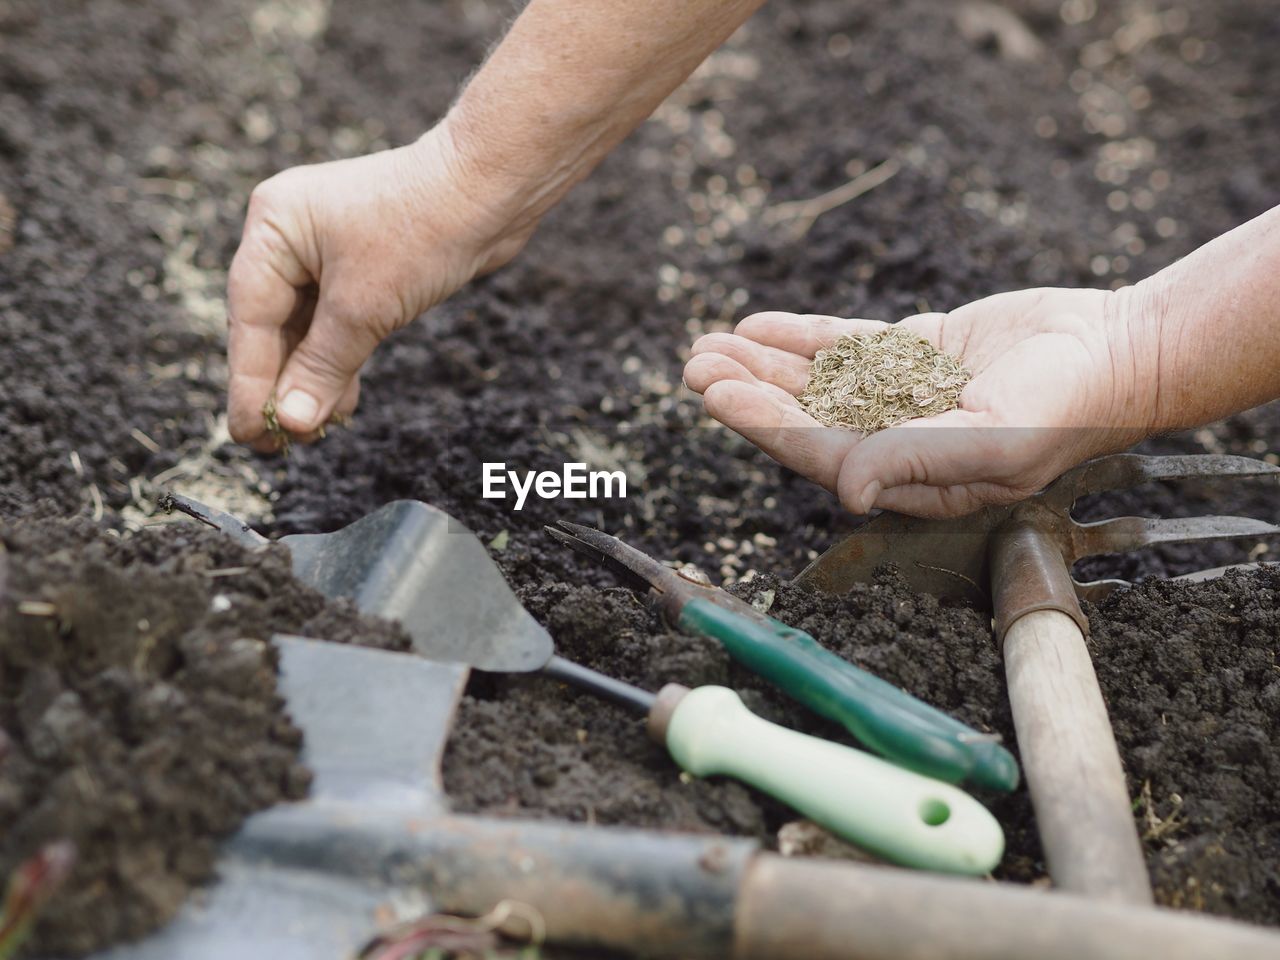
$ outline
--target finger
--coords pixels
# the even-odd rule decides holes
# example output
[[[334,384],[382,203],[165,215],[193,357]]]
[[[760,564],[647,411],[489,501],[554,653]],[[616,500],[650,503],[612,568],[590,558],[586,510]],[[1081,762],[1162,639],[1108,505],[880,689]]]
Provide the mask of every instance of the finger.
[[[319,428],[304,434],[289,434],[285,437],[276,436],[268,432],[249,445],[254,449],[263,453],[279,452],[286,442],[309,445],[325,437],[328,426],[341,420],[349,419],[358,405],[360,390],[360,378],[358,374],[348,385],[335,407],[330,419],[325,425],[325,429]]]
[[[264,424],[264,432],[259,436],[251,440],[244,441],[249,447],[257,452],[265,454],[278,453],[286,446],[286,441],[293,439],[283,437],[266,430]]]
[[[322,294],[314,318],[306,334],[290,355],[277,385],[277,413],[281,426],[292,433],[305,435],[317,430],[329,419],[352,380],[369,357],[378,341],[371,328],[364,323],[352,322],[345,314],[340,316]]]
[[[838,494],[849,509],[864,513],[877,502],[881,491],[912,485],[942,487],[997,479],[1004,469],[1007,460],[998,428],[988,426],[985,417],[961,409],[889,428],[866,438],[858,449],[858,455],[846,461],[838,480]]]
[[[747,317],[738,323],[734,332],[739,336],[811,360],[818,350],[829,346],[843,335],[861,335],[879,332],[888,326],[884,322],[854,318],[849,319],[818,315],[806,315],[781,312],[762,312]]]
[[[350,418],[358,406],[361,387],[361,378],[358,373],[349,383],[335,407],[334,414],[342,418]]]
[[[708,353],[716,353],[733,359],[750,371],[758,379],[775,385],[790,395],[798,395],[803,392],[808,382],[811,361],[804,357],[728,333],[712,333],[700,337],[693,345],[692,352],[695,356]]]
[[[842,462],[858,442],[858,435],[846,431],[822,427],[792,401],[788,402],[768,390],[735,380],[723,380],[710,385],[704,395],[704,406],[712,416],[757,446],[778,462],[830,490],[834,490]]]
[[[232,438],[239,442],[255,441],[265,435],[266,425],[262,410],[272,395],[288,349],[286,325],[306,300],[301,292],[272,267],[268,253],[259,249],[255,243],[247,242],[235,255],[228,277],[228,427]]]
[[[712,383],[729,380],[737,381],[758,387],[777,396],[785,402],[796,403],[794,397],[777,386],[759,380],[750,370],[733,358],[717,353],[703,353],[695,356],[686,364],[684,372],[684,383],[701,395]]]

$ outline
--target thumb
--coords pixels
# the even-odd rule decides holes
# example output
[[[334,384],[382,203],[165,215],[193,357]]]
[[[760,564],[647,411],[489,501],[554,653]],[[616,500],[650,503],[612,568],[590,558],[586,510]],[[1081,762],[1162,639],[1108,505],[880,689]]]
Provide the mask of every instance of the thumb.
[[[867,513],[883,491],[907,485],[944,487],[993,479],[1002,469],[1002,446],[999,428],[983,425],[984,418],[971,412],[956,410],[935,417],[914,421],[873,434],[862,441],[843,462],[837,484],[837,492],[843,505],[854,513]]]
[[[306,334],[290,354],[277,384],[277,416],[282,427],[294,434],[306,434],[318,429],[328,421],[351,383],[370,356],[378,341],[367,325],[342,318],[322,299]]]

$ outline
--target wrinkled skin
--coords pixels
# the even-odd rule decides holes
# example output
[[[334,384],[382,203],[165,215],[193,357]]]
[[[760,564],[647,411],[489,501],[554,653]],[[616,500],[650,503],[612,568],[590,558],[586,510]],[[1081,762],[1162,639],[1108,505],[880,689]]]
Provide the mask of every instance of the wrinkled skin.
[[[920,314],[900,321],[940,350],[958,357],[974,377],[961,393],[958,410],[911,421],[864,438],[860,433],[819,425],[795,400],[805,387],[813,354],[843,335],[875,332],[886,325],[877,321],[773,312],[756,314],[741,321],[733,334],[709,333],[695,343],[684,374],[686,385],[703,395],[707,412],[763,449],[776,460],[837,494],[848,510],[863,514],[876,507],[922,516],[959,516],[989,504],[1014,502],[1028,496],[1083,459],[1124,448],[1149,433],[1154,397],[1132,359],[1135,353],[1126,291],[1037,289],[995,295],[947,313]]]

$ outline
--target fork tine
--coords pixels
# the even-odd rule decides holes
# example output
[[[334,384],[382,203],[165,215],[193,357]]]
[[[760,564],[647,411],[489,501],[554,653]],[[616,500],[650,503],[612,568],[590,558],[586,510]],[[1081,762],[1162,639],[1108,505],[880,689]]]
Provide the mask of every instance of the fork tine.
[[[1078,600],[1098,603],[1117,590],[1134,586],[1131,581],[1120,579],[1110,579],[1080,582],[1072,580]]]
[[[1280,566],[1276,561],[1254,561],[1198,570],[1193,572],[1170,577],[1170,581],[1195,582],[1202,582],[1218,578],[1229,572],[1236,571],[1254,571],[1269,567]],[[1118,589],[1135,586],[1131,581],[1120,579],[1108,579],[1083,582],[1072,580],[1077,596],[1082,601],[1097,603],[1109,596]]]
[[[1067,510],[1077,499],[1090,494],[1127,489],[1154,481],[1196,478],[1230,478],[1280,476],[1280,467],[1253,458],[1227,455],[1212,455],[1148,456],[1132,454],[1119,454],[1090,461],[1065,474],[1045,491],[1044,500],[1057,507]]]
[[[1280,535],[1280,526],[1247,517],[1210,516],[1206,517],[1163,519],[1126,517],[1086,524],[1071,524],[1068,562],[1073,563],[1081,558],[1101,554],[1119,553],[1159,544],[1241,539]]]

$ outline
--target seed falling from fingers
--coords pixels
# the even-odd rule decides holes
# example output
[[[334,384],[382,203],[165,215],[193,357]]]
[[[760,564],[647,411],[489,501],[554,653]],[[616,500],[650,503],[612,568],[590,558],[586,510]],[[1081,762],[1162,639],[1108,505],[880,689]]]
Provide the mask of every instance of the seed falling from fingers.
[[[287,456],[290,448],[291,438],[289,434],[280,423],[278,418],[276,397],[274,392],[263,406],[262,411],[268,434],[272,437],[281,453]]]
[[[268,434],[275,440],[278,451],[287,456],[291,448],[292,436],[279,422],[276,398],[274,393],[263,406],[262,411]],[[327,422],[319,427],[316,432],[321,439],[325,437],[329,426],[348,428],[353,424],[353,416],[335,411],[330,416]]]
[[[848,428],[870,434],[915,418],[932,416],[958,408],[959,395],[972,376],[955,357],[937,350],[925,338],[894,326],[874,334],[844,336],[826,349],[818,351],[811,366],[808,384],[798,399],[803,408],[822,425]]]

